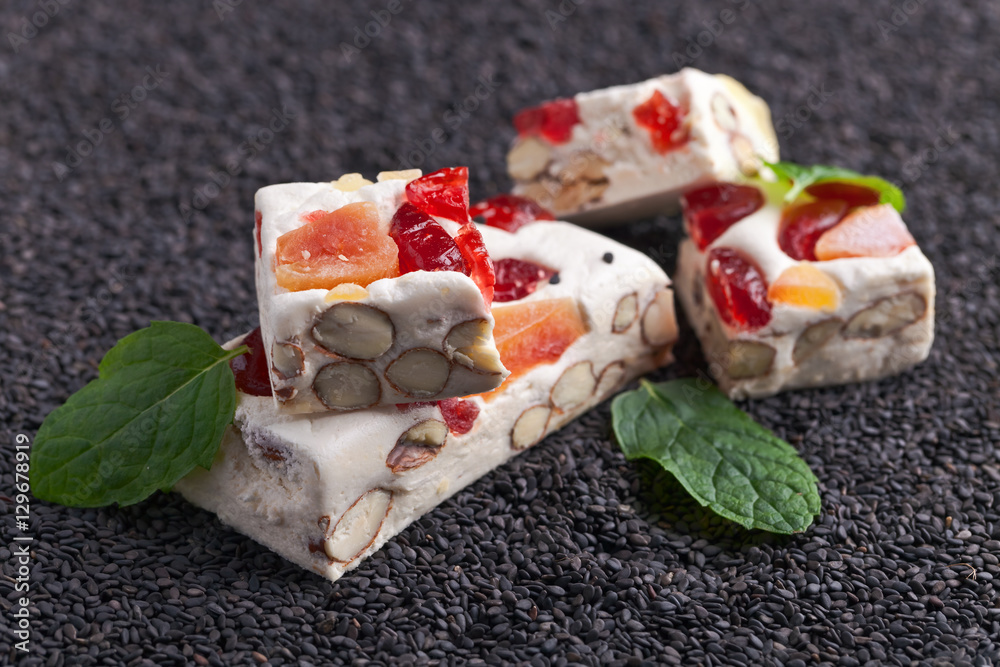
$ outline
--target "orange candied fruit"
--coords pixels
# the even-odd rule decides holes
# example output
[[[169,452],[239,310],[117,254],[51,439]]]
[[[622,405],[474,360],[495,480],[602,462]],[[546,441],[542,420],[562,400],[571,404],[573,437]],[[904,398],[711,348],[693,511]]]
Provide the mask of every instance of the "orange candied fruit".
[[[492,311],[495,321],[493,334],[501,360],[513,377],[527,372],[538,365],[556,362],[569,347],[588,330],[576,301],[571,298],[556,298],[494,307]],[[503,386],[509,383],[508,379]]]
[[[793,306],[820,310],[834,310],[840,305],[841,293],[838,284],[824,272],[809,263],[800,263],[792,266],[783,271],[780,275],[768,288],[768,300],[777,303],[783,303]]]
[[[302,217],[307,224],[278,237],[275,259],[277,283],[280,287],[292,291],[315,289],[331,289],[343,283],[351,283],[364,287],[379,279],[397,277],[399,273],[397,245],[380,225],[377,207],[371,202],[351,203],[331,212],[317,210]]]
[[[823,233],[816,242],[815,255],[818,260],[823,261],[842,258],[865,257],[881,258],[895,256],[916,243],[896,209],[887,203],[853,210],[835,226]]]

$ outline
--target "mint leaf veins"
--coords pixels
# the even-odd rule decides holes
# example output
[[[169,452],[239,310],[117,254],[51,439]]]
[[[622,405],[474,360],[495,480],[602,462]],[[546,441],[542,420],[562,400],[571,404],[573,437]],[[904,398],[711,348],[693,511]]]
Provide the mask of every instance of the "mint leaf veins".
[[[232,421],[236,399],[235,381],[227,361],[246,352],[246,348],[229,351],[219,346],[207,333],[194,325],[174,322],[156,322],[122,339],[106,354],[99,367],[99,377],[71,396],[67,402],[46,417],[37,435],[30,458],[30,480],[33,494],[40,499],[74,507],[95,507],[117,503],[127,505],[141,501],[158,489],[167,489],[198,465],[209,469],[227,425]]]

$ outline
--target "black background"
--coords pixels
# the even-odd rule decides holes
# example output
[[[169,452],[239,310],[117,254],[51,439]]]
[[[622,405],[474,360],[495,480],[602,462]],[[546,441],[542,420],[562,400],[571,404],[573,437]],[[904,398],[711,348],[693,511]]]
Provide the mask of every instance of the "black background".
[[[1000,541],[1000,386],[997,379],[1000,311],[997,170],[1000,5],[992,1],[794,2],[400,2],[398,14],[384,13],[389,2],[124,2],[5,2],[0,10],[0,417],[3,423],[0,493],[14,496],[14,439],[34,435],[44,416],[95,375],[98,361],[116,340],[156,318],[194,322],[222,341],[255,325],[251,201],[256,188],[276,182],[328,180],[346,171],[374,173],[421,159],[425,170],[466,163],[475,200],[510,188],[503,165],[514,111],[544,99],[674,72],[681,63],[734,76],[771,104],[785,159],[835,164],[882,175],[902,185],[908,197],[907,223],[937,270],[938,336],[929,360],[915,370],[882,382],[785,394],[743,407],[798,448],[820,479],[823,513],[807,533],[789,538],[750,533],[703,512],[650,466],[628,464],[609,440],[606,404],[445,503],[334,585],[293,566],[169,493],[132,507],[77,511],[33,501],[28,532],[16,529],[13,504],[2,499],[0,662],[14,657],[14,535],[32,535],[31,650],[23,664],[288,664],[377,659],[603,664],[633,662],[839,664],[980,664],[999,659],[996,578]],[[673,269],[679,222],[662,216],[610,232]],[[705,364],[689,331],[674,364],[655,379],[696,374]],[[348,55],[345,50],[376,16],[369,44]],[[260,134],[276,112],[290,118],[274,135]],[[470,102],[483,78],[494,82],[486,99]]]

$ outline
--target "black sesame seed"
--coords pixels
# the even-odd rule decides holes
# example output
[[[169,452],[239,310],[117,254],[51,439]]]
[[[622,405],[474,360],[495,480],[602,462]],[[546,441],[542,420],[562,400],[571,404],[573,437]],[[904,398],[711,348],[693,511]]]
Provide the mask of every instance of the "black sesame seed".
[[[614,259],[614,255],[610,252],[606,252],[602,257],[602,259],[605,263],[609,264],[613,263]]]
[[[553,274],[549,280],[550,285],[551,284],[558,284],[560,281],[560,275],[557,271],[557,273]]]

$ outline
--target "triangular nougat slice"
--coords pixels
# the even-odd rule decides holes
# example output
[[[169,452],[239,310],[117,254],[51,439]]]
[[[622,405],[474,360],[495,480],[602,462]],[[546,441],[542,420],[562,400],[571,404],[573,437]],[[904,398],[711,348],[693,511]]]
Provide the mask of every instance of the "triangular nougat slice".
[[[560,218],[590,226],[614,225],[675,210],[680,196],[689,187],[716,180],[732,180],[757,172],[761,157],[769,161],[778,160],[778,144],[767,104],[731,77],[685,68],[679,72],[636,83],[581,93],[520,111],[513,120],[519,134],[507,156],[508,173],[515,182],[514,193],[533,199]]]
[[[523,227],[513,234],[489,227],[482,231],[498,269],[498,288],[512,299],[494,304],[496,344],[511,375],[495,392],[471,397],[339,413],[291,415],[281,413],[270,398],[240,394],[234,425],[228,432],[210,471],[198,469],[175,486],[193,503],[217,513],[221,520],[298,564],[334,581],[434,506],[618,391],[628,380],[668,362],[677,333],[670,282],[661,269],[644,254],[565,222],[540,222]]]

